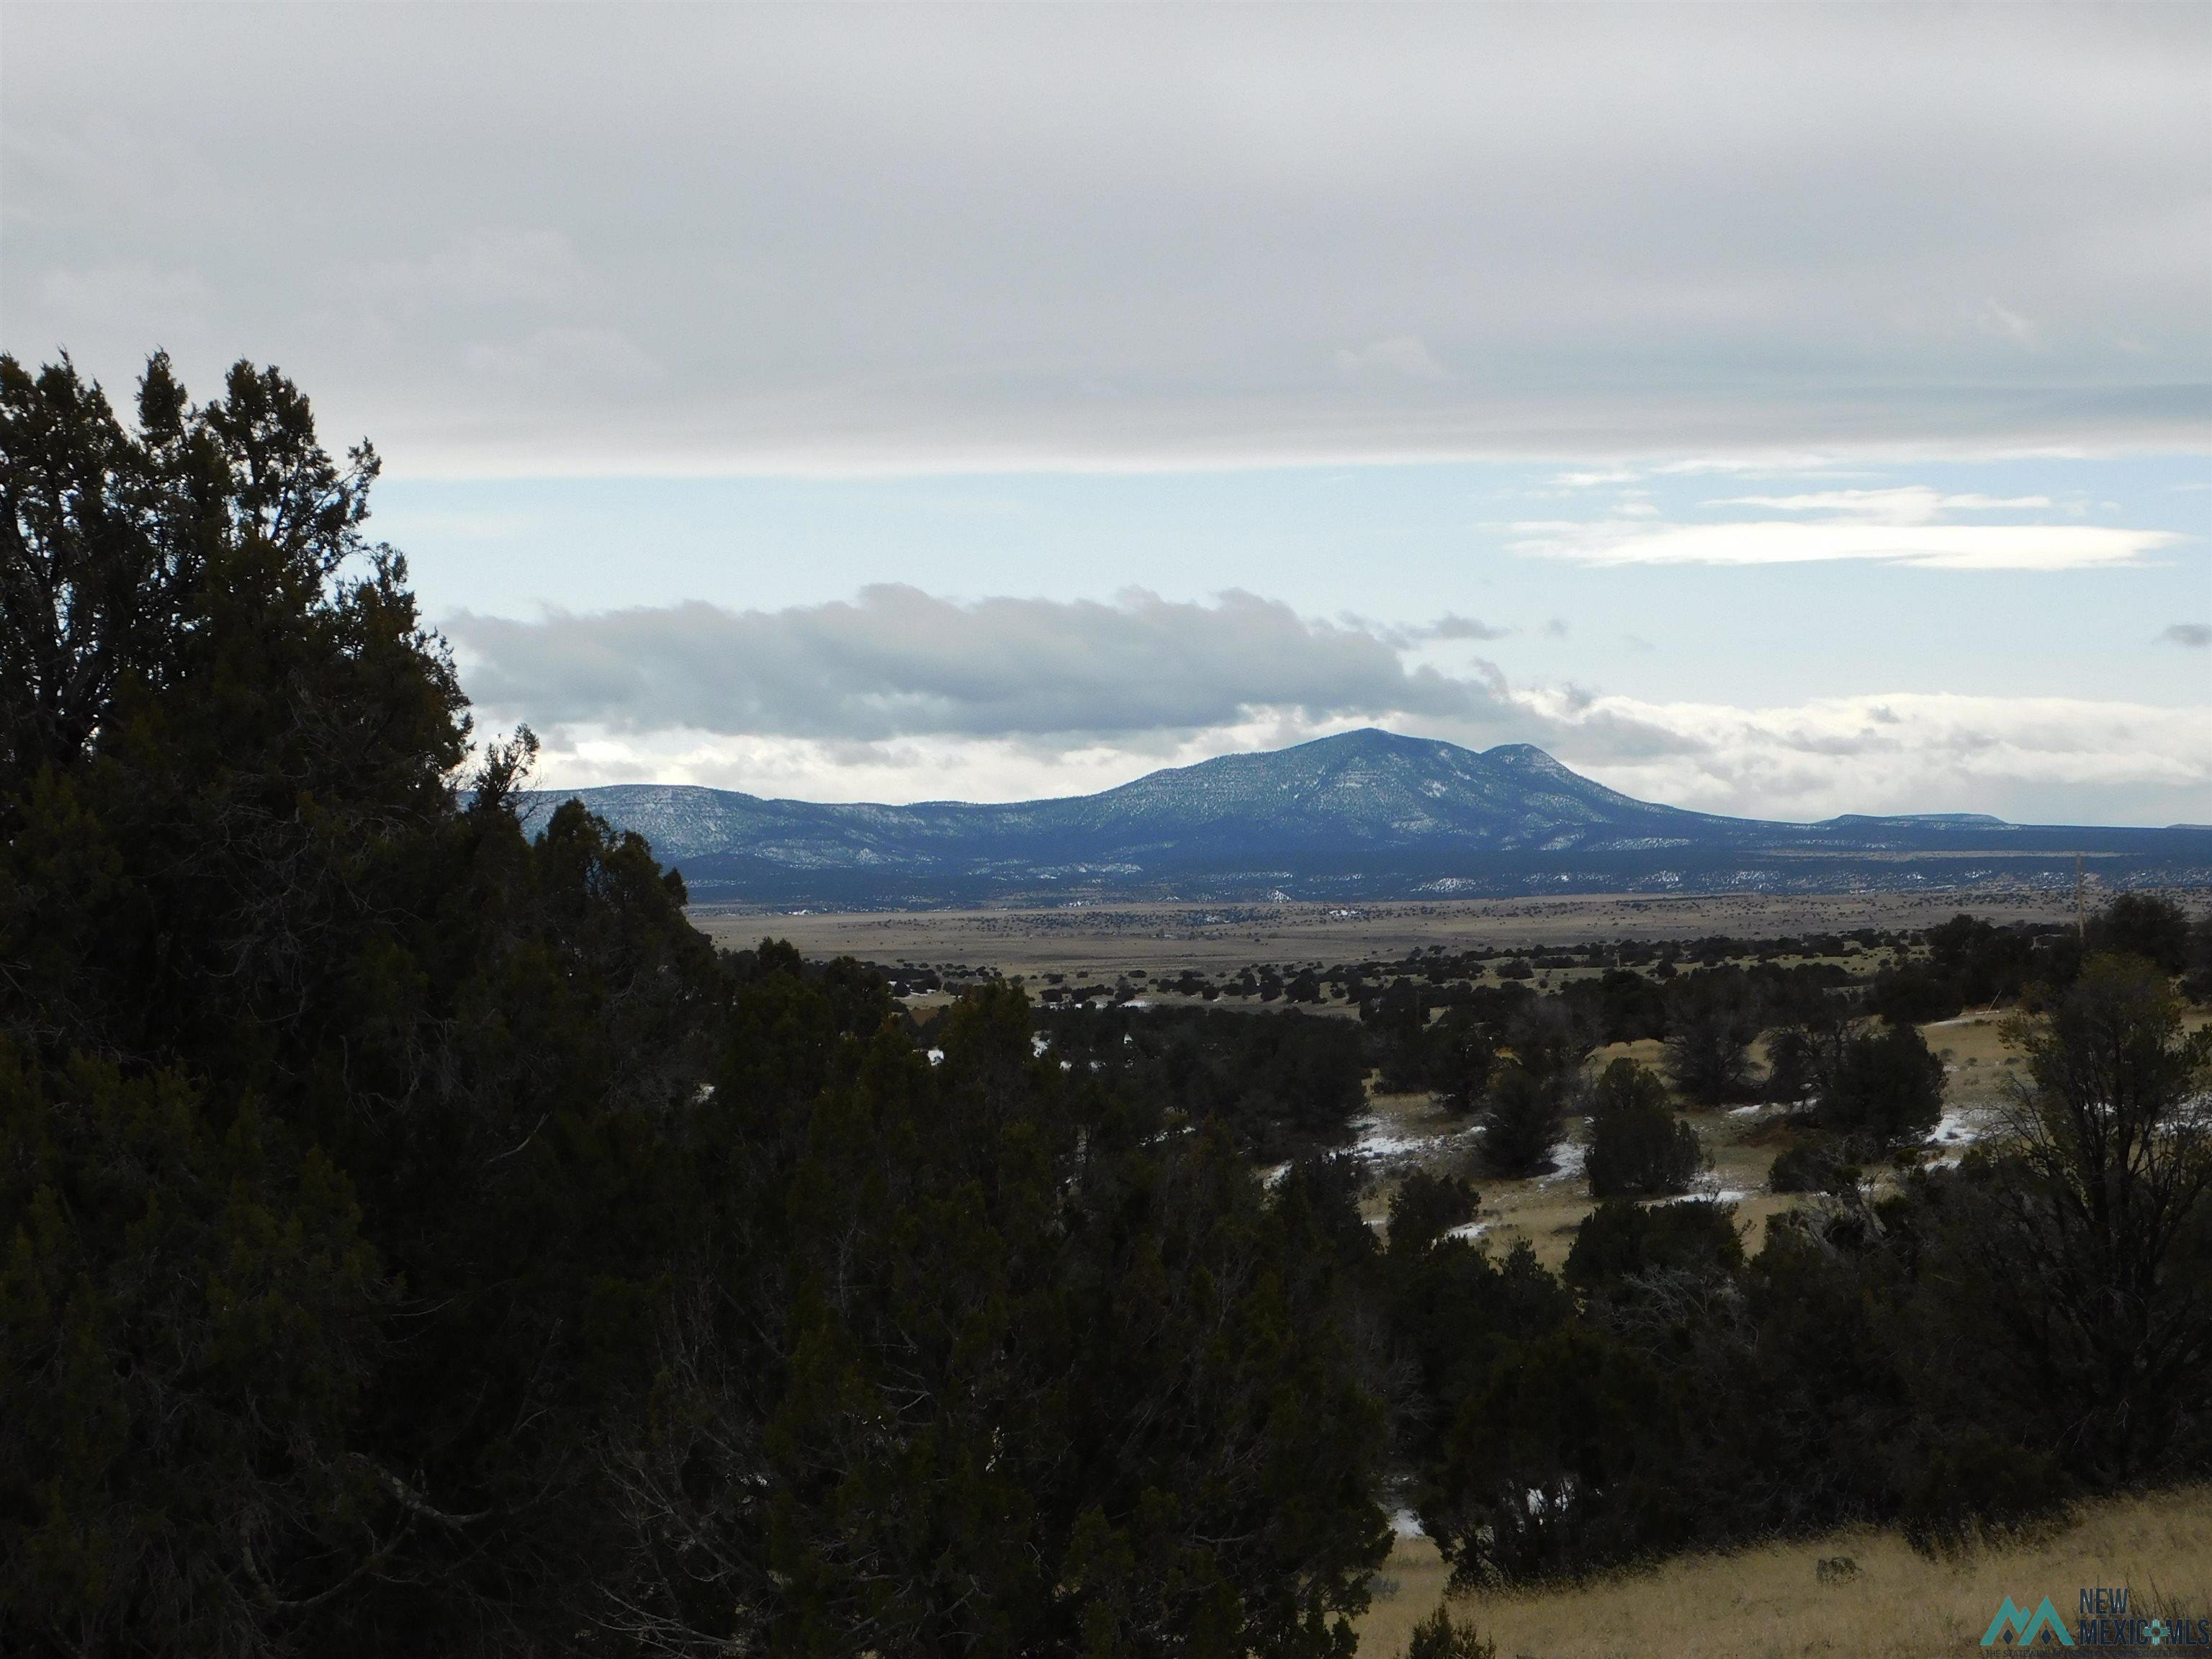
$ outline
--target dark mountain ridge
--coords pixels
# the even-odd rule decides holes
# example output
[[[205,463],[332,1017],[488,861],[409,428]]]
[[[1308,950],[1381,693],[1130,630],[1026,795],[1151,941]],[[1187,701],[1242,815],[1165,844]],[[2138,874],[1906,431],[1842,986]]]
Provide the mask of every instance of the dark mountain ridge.
[[[1158,772],[1097,794],[1012,803],[817,804],[688,786],[619,785],[529,796],[532,815],[574,796],[619,827],[643,834],[703,902],[904,907],[1103,896],[1160,899],[1398,898],[1584,891],[1811,890],[2071,882],[2075,855],[2093,858],[2105,884],[2212,885],[2212,831],[2016,825],[1984,815],[1844,816],[1810,824],[1737,818],[1638,801],[1579,775],[1534,746],[1509,744],[1484,751],[1370,729]]]

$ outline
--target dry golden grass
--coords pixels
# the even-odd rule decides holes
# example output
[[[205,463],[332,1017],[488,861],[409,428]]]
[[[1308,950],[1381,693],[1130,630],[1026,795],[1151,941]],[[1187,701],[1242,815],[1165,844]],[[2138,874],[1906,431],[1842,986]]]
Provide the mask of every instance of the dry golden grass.
[[[1948,1103],[1955,1107],[1986,1107],[1999,1104],[2008,1098],[2009,1079],[2019,1073],[2021,1057],[2006,1047],[2002,1037],[2009,1014],[1999,1011],[1973,1010],[1953,1019],[1920,1026],[1924,1041],[1946,1062]]]
[[[2045,1595],[2070,1625],[2082,1586],[2127,1587],[2138,1605],[2179,1603],[2196,1617],[2212,1612],[2212,1486],[2087,1505],[2075,1524],[2043,1539],[1945,1561],[1917,1555],[1894,1534],[1858,1530],[1723,1555],[1686,1557],[1647,1571],[1540,1593],[1454,1595],[1453,1614],[1495,1642],[1499,1659],[1645,1659],[1646,1656],[1698,1655],[1704,1659],[1794,1659],[1802,1655],[1888,1659],[1972,1652],[2005,1596],[2032,1608]],[[1398,1659],[1413,1625],[1444,1599],[1447,1571],[1427,1539],[1401,1540],[1383,1570],[1374,1606],[1358,1626],[1362,1659]],[[1838,1556],[1855,1561],[1857,1573],[1840,1583],[1820,1583],[1817,1563]]]
[[[1469,1177],[1482,1194],[1481,1238],[1498,1255],[1525,1240],[1543,1265],[1556,1271],[1564,1264],[1577,1227],[1595,1206],[1582,1176],[1569,1171],[1518,1181],[1487,1174],[1479,1162],[1479,1140],[1458,1135],[1468,1121],[1453,1118],[1426,1095],[1375,1095],[1370,1097],[1370,1110],[1391,1133],[1410,1140],[1431,1139],[1440,1142],[1431,1152],[1387,1166],[1363,1199],[1362,1210],[1371,1220],[1383,1217],[1404,1171],[1413,1164]],[[1802,1195],[1771,1194],[1767,1186],[1775,1157],[1794,1139],[1768,1112],[1749,1114],[1691,1107],[1683,1109],[1712,1159],[1708,1188],[1729,1197],[1748,1254],[1763,1247],[1770,1218],[1808,1201]],[[1919,1029],[1947,1065],[1947,1108],[1984,1133],[1995,1127],[1994,1113],[2009,1099],[2011,1082],[2021,1074],[2021,1057],[2003,1044],[2008,1014],[1983,1009]],[[1593,1076],[1611,1060],[1623,1057],[1656,1068],[1664,1066],[1664,1045],[1654,1039],[1602,1046],[1588,1062]],[[2192,1030],[2212,1017],[2193,1011],[2187,1020]],[[1571,1122],[1571,1137],[1586,1136],[1586,1122]]]
[[[1569,1172],[1529,1179],[1505,1179],[1487,1174],[1479,1164],[1479,1139],[1465,1134],[1471,1121],[1446,1113],[1426,1094],[1388,1094],[1370,1093],[1369,1109],[1389,1133],[1408,1140],[1450,1137],[1443,1145],[1423,1155],[1395,1162],[1366,1188],[1360,1208],[1371,1224],[1381,1223],[1407,1170],[1415,1164],[1436,1172],[1462,1175],[1474,1182],[1484,1200],[1479,1214],[1483,1243],[1498,1256],[1525,1239],[1544,1265],[1556,1271],[1563,1265],[1577,1229],[1593,1207],[1581,1176]]]
[[[1425,1094],[1370,1096],[1369,1110],[1392,1133],[1408,1140],[1437,1139],[1443,1143],[1425,1155],[1395,1163],[1369,1187],[1361,1211],[1374,1223],[1384,1217],[1406,1169],[1413,1165],[1467,1176],[1482,1194],[1480,1239],[1498,1256],[1526,1241],[1541,1265],[1557,1272],[1564,1264],[1577,1229],[1594,1207],[1584,1176],[1571,1170],[1528,1179],[1509,1179],[1486,1172],[1480,1164],[1480,1140],[1462,1134],[1470,1121],[1451,1116]],[[1767,1218],[1804,1201],[1796,1195],[1777,1195],[1765,1191],[1771,1164],[1786,1139],[1758,1136],[1758,1122],[1723,1110],[1692,1109],[1686,1113],[1712,1157],[1711,1186],[1730,1195],[1747,1252],[1755,1252],[1764,1243]],[[1650,1040],[1603,1047],[1589,1061],[1593,1073],[1615,1057],[1656,1066],[1663,1057],[1663,1044]],[[1577,1121],[1569,1126],[1571,1139],[1587,1135],[1587,1124]]]
[[[1995,921],[2062,921],[2071,915],[2070,894],[1981,890],[1790,896],[1574,895],[1547,898],[1376,902],[1355,905],[1103,902],[1080,908],[1016,908],[887,912],[811,911],[797,914],[740,907],[695,906],[691,918],[720,945],[750,946],[764,934],[787,939],[810,958],[848,952],[877,961],[957,962],[992,966],[1008,975],[1055,971],[1106,981],[1135,968],[1219,972],[1257,962],[1348,962],[1437,944],[1455,951],[1479,945],[1513,948],[1613,939],[1684,939],[1723,933],[1744,939],[1870,927],[1926,927],[1962,910]]]

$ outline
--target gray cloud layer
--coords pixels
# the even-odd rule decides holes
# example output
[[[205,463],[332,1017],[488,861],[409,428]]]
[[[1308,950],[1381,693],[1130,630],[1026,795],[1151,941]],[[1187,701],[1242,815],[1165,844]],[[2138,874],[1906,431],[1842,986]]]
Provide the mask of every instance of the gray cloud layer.
[[[1492,683],[1407,667],[1392,645],[1364,627],[1305,621],[1283,603],[1231,592],[1212,605],[1173,603],[1139,592],[1113,605],[997,598],[963,605],[902,586],[878,586],[852,601],[739,613],[699,603],[526,622],[465,614],[447,624],[465,659],[471,695],[496,714],[548,726],[586,724],[631,732],[672,729],[863,741],[915,735],[1022,738],[1188,732],[1232,724],[1262,708],[1310,723],[1399,713],[1477,725],[1506,712]]]
[[[526,718],[547,733],[548,781],[566,783],[657,777],[821,798],[1014,799],[1102,787],[1168,761],[1292,741],[1369,720],[1473,744],[1529,739],[1644,798],[1736,811],[1811,816],[1846,810],[1996,810],[2063,817],[2073,792],[2094,787],[2151,823],[2200,816],[2212,771],[2212,724],[2204,710],[2052,697],[1981,697],[1912,692],[1814,699],[1773,708],[1656,702],[1554,685],[1509,686],[1486,663],[1460,677],[1406,663],[1408,646],[1437,632],[1304,620],[1285,605],[1237,592],[1201,605],[1132,592],[1113,604],[1000,599],[962,605],[902,586],[867,588],[851,602],[735,612],[701,604],[520,621],[465,615],[453,626],[467,686],[494,722]]]
[[[1126,464],[1770,446],[2195,443],[2208,434],[2211,10],[2203,7],[770,8],[50,7],[16,3],[0,70],[5,344],[35,356],[64,343],[112,380],[161,342],[200,384],[238,352],[283,362],[342,431],[373,431],[402,467],[453,471]]]

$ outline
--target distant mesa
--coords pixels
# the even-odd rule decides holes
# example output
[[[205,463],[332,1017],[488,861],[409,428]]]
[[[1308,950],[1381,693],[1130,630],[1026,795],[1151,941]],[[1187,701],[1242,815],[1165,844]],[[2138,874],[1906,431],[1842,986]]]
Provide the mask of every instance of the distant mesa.
[[[1935,823],[1974,825],[1987,827],[2010,827],[2005,820],[1986,814],[1956,813],[1937,814],[1878,815],[1844,814],[1822,822],[1830,825],[1905,823]]]
[[[1276,750],[1231,756],[1158,772],[1098,794],[1006,804],[821,805],[689,786],[620,785],[526,797],[532,818],[573,797],[617,826],[646,836],[662,860],[681,870],[695,902],[895,908],[1107,898],[1160,901],[1407,899],[1585,892],[1806,892],[2071,884],[2076,854],[2092,854],[2105,884],[2212,886],[2212,828],[2183,825],[2162,830],[2016,825],[1984,814],[1844,815],[1809,825],[1736,818],[1642,802],[1579,775],[1538,747],[1516,744],[1480,750],[1366,728]]]

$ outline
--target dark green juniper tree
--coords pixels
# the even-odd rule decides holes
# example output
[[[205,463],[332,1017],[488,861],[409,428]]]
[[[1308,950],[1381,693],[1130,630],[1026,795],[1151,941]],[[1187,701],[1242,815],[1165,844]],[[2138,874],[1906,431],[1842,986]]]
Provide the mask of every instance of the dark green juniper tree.
[[[721,959],[684,918],[682,883],[572,803],[527,836],[514,808],[528,734],[477,752],[450,662],[418,620],[401,559],[364,536],[374,454],[326,455],[303,397],[276,373],[239,366],[217,401],[195,405],[156,356],[127,426],[65,361],[35,373],[0,358],[0,1646],[22,1653],[222,1655],[443,1653],[1340,1654],[1389,1533],[1373,1498],[1384,1423],[1345,1301],[1371,1246],[1343,1179],[1316,1164],[1265,1194],[1220,1133],[1184,1133],[1132,1091],[1034,1060],[1020,997],[987,993],[955,1012],[933,1066],[873,975],[771,948]]]
[[[1923,1140],[1941,1120],[1946,1087],[1943,1063],[1929,1048],[1917,1029],[1908,1024],[1887,1024],[1880,1029],[1853,1033],[1844,1037],[1819,1100],[1817,1115],[1822,1127],[1872,1152],[1905,1149]]]
[[[1694,1128],[1671,1109],[1663,1082],[1656,1074],[1631,1060],[1611,1061],[1592,1089],[1590,1144],[1585,1167],[1590,1194],[1598,1199],[1681,1194],[1710,1164]]]
[[[1755,994],[1741,970],[1707,969],[1674,982],[1667,997],[1667,1067],[1671,1081],[1685,1099],[1708,1107],[1749,1097],[1752,1067],[1750,1046],[1760,1029]]]
[[[1504,1176],[1525,1176],[1551,1166],[1555,1147],[1565,1131],[1571,1079],[1565,1074],[1510,1060],[1498,1067],[1491,1079],[1483,1126],[1482,1158],[1486,1168]]]
[[[1988,1155],[1970,1158],[1960,1190],[1944,1212],[1927,1272],[1954,1305],[1950,1329],[1982,1400],[1998,1400],[2079,1483],[2094,1489],[2203,1465],[2212,1450],[2212,1027],[2191,1032],[2165,971],[2148,957],[2095,954],[2044,1019],[2019,1019],[2009,1034],[2027,1060],[2003,1140]]]
[[[1581,1068],[1592,1047],[1589,1031],[1558,1003],[1532,1004],[1509,1027],[1510,1058],[1489,1068],[1481,1155],[1486,1166],[1502,1175],[1525,1176],[1549,1166],[1581,1089]]]

